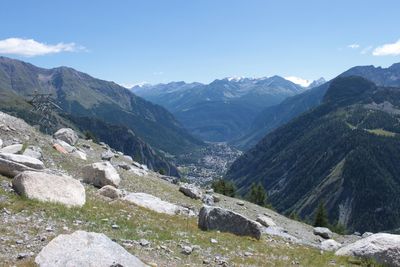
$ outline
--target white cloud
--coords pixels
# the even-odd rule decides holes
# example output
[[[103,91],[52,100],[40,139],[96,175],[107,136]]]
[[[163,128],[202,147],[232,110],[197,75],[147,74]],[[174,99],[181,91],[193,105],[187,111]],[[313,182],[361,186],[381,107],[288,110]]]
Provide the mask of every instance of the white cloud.
[[[128,89],[130,89],[136,86],[141,87],[143,87],[147,85],[149,85],[151,84],[145,81],[137,83],[120,83],[118,84]]]
[[[360,53],[362,54],[366,54],[374,47],[370,46],[368,46],[363,49],[362,50]]]
[[[293,76],[287,76],[289,77],[284,77],[285,79],[290,81],[294,83],[302,86],[303,87],[308,87],[312,82],[312,81],[305,79]]]
[[[400,55],[400,40],[396,41],[398,42],[385,44],[374,49],[372,53],[375,56],[379,56],[396,55]]]
[[[19,55],[23,56],[30,57],[49,54],[53,54],[63,52],[74,52],[84,50],[86,50],[83,46],[78,46],[74,43],[60,43],[53,45],[38,42],[32,39],[12,38],[7,38],[9,39],[0,40],[0,54],[8,54]]]
[[[157,76],[164,75],[164,72],[162,71],[156,71],[158,72],[153,72],[153,75]]]
[[[358,44],[351,44],[346,47],[353,49],[357,49],[361,46]]]

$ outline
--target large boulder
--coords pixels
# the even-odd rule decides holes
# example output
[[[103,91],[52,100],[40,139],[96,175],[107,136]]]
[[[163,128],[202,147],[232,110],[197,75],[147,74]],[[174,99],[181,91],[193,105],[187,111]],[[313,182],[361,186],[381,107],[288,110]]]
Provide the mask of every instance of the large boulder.
[[[35,263],[40,267],[53,267],[76,266],[85,266],[108,267],[112,266],[139,267],[146,266],[142,261],[128,252],[122,247],[103,234],[81,231],[77,231],[68,235],[60,235],[55,238],[42,249],[35,259]]]
[[[370,258],[386,266],[400,266],[400,235],[389,234],[383,233],[378,233],[359,240],[351,244],[345,246],[336,251],[335,255],[344,256],[352,256],[366,258]]]
[[[202,198],[202,194],[203,195],[200,189],[196,186],[192,184],[183,183],[179,188],[179,191],[183,193],[185,195],[189,197],[194,199],[198,199]]]
[[[71,206],[77,206],[82,207],[85,203],[85,190],[83,186],[79,181],[68,176],[62,176],[41,172],[25,171],[15,177],[12,182],[14,188],[16,192],[28,198],[46,202],[60,203],[70,207]]]
[[[330,239],[322,241],[320,246],[321,250],[330,251],[334,251],[338,250],[341,246],[341,244],[336,241],[332,239]]]
[[[101,157],[102,160],[105,160],[110,161],[115,155],[111,150],[107,150],[107,151],[102,152]]]
[[[181,214],[186,215],[192,216],[194,215],[193,211],[183,207],[164,201],[159,198],[149,194],[143,193],[129,193],[122,199],[124,200],[138,206],[149,209],[156,212],[171,215]]]
[[[0,174],[10,177],[13,177],[19,174],[20,172],[27,171],[31,170],[32,171],[44,169],[44,164],[40,160],[26,156],[15,154],[4,153],[0,153]]]
[[[21,152],[23,148],[23,145],[21,144],[14,144],[12,145],[11,145],[4,147],[0,149],[0,153],[7,153],[16,154]]]
[[[54,138],[57,139],[61,140],[73,146],[75,145],[79,138],[75,131],[69,128],[61,128],[63,129],[59,129],[55,134],[54,132]]]
[[[235,212],[218,207],[203,206],[200,211],[199,216],[198,225],[200,229],[205,230],[218,230],[224,232],[229,232],[237,235],[244,236],[249,236],[257,239],[261,239],[261,233],[262,233],[260,224],[241,215]]]
[[[333,235],[333,234],[328,228],[324,227],[316,227],[313,229],[313,233],[316,235],[320,236],[325,239],[331,239]]]
[[[118,188],[120,181],[120,177],[118,173],[112,165],[108,162],[97,162],[83,167],[82,172],[84,182],[88,183],[100,188],[106,185],[111,185]]]

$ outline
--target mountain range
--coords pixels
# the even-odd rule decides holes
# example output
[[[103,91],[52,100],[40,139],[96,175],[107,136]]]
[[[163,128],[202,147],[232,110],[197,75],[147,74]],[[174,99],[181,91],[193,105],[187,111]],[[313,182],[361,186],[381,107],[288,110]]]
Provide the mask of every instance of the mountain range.
[[[302,113],[315,107],[320,104],[326,91],[329,86],[329,81],[313,88],[305,92],[288,98],[276,105],[267,107],[260,112],[253,121],[248,132],[239,138],[231,142],[231,144],[243,150],[247,150],[255,145],[268,133],[282,125],[288,122]],[[380,86],[400,86],[400,62],[387,68],[368,66],[360,66],[354,67],[346,71],[339,75],[340,77],[351,76],[353,75],[363,77],[375,83]]]
[[[275,76],[267,78],[228,78],[215,80],[209,84],[177,82],[165,84],[135,86],[131,90],[136,94],[154,103],[161,105],[167,109],[195,136],[205,141],[220,142],[225,142],[237,139],[249,130],[251,123],[260,111],[266,107],[277,104],[289,96],[293,96],[303,92],[308,89],[283,78],[279,76]],[[320,79],[311,84],[315,86],[324,81]]]
[[[98,127],[91,127],[87,129],[88,125],[102,124],[110,128],[118,126],[120,131],[125,132],[128,138],[135,141],[137,149],[140,143],[141,149],[134,151],[132,146],[129,150],[121,144],[116,145],[126,149],[126,153],[134,156],[143,155],[142,162],[153,162],[152,166],[164,166],[166,170],[172,170],[171,174],[177,174],[176,168],[171,164],[165,167],[166,161],[162,155],[172,155],[184,153],[200,147],[203,143],[190,135],[174,117],[171,113],[162,107],[151,103],[137,96],[130,91],[114,83],[94,78],[86,74],[67,67],[62,67],[51,69],[44,69],[25,62],[4,57],[0,57],[0,78],[1,110],[15,113],[28,120],[35,115],[30,112],[31,108],[26,101],[35,93],[41,93],[52,94],[55,102],[62,108],[62,113],[75,118],[76,127],[84,130],[93,130],[95,135],[99,134],[104,138],[105,131],[97,132]],[[91,123],[78,119],[83,116],[88,120],[96,120]],[[108,136],[116,139],[114,143],[119,140],[117,136]],[[139,153],[139,151],[149,151],[153,153]],[[151,159],[145,157],[151,155]]]
[[[316,102],[308,107],[316,106],[268,134],[255,146],[233,163],[226,177],[237,185],[241,194],[246,194],[252,183],[261,182],[268,192],[270,202],[280,212],[288,214],[298,214],[301,218],[311,221],[320,202],[325,205],[331,222],[338,223],[353,231],[372,231],[395,230],[400,224],[400,87],[383,87],[354,74],[365,76],[384,86],[399,86],[398,64],[387,69],[363,67],[354,68],[313,91],[287,100],[300,106],[313,95]]]

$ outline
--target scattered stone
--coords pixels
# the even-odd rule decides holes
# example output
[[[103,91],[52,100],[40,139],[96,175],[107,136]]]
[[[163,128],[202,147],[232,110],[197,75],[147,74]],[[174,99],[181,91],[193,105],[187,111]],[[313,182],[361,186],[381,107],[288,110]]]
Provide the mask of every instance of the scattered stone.
[[[365,258],[369,258],[373,259],[379,263],[390,266],[400,266],[400,235],[389,234],[385,233],[378,233],[359,240],[351,244],[345,246],[336,251],[335,255],[344,256],[349,256]]]
[[[361,236],[361,233],[357,232],[354,232],[353,235],[357,236]]]
[[[211,238],[210,241],[212,244],[216,244],[219,242],[215,239]]]
[[[324,227],[316,227],[313,229],[313,233],[316,235],[320,236],[325,239],[331,239],[333,235],[333,234],[328,228]]]
[[[256,220],[256,221],[260,223],[264,226],[267,227],[276,226],[275,222],[270,218],[266,216],[262,215],[259,215]]]
[[[221,200],[219,196],[213,195],[214,204],[215,203],[221,202],[219,201]]]
[[[119,229],[120,227],[116,224],[114,224],[110,227],[112,227],[112,229]]]
[[[245,251],[244,256],[248,257],[253,256],[253,253],[250,252],[246,252]]]
[[[115,155],[111,150],[106,150],[108,151],[104,151],[101,155],[101,159],[104,160],[110,161]]]
[[[205,230],[219,230],[223,232],[230,232],[237,235],[255,237],[253,238],[260,239],[261,237],[261,229],[260,224],[241,215],[235,212],[221,208],[217,207],[203,206],[200,211],[198,225],[200,229]]]
[[[193,248],[189,246],[183,246],[182,249],[182,254],[189,255],[193,252]]]
[[[29,145],[24,151],[22,155],[28,156],[39,160],[40,159],[42,158],[42,151],[40,147]]]
[[[205,192],[207,194],[213,194],[214,193],[214,189],[210,188],[212,189],[206,189]]]
[[[120,177],[118,173],[112,165],[108,162],[99,162],[84,166],[83,168],[82,173],[85,182],[93,185],[100,188],[106,185],[111,185],[118,188],[120,181]]]
[[[63,148],[63,150],[64,150],[68,153],[73,153],[76,149],[75,147],[66,142],[62,140],[58,140],[57,138],[56,143],[57,144]],[[54,148],[54,145],[53,146]]]
[[[150,242],[149,241],[145,239],[141,239],[139,242],[140,245],[144,247],[145,247],[149,246]]]
[[[185,183],[180,186],[179,191],[183,193],[185,195],[191,198],[195,199],[199,199],[202,197],[202,193],[200,189],[201,188],[199,188],[193,184],[189,184]]]
[[[323,250],[328,251],[334,251],[338,250],[341,246],[341,244],[332,239],[327,239],[329,240],[323,240],[325,241],[321,242],[320,248]]]
[[[85,160],[87,160],[87,154],[85,152],[78,150],[76,150],[74,151],[70,154],[77,158],[83,160],[87,161]]]
[[[245,203],[242,201],[237,201],[236,204],[240,206],[244,206]]]
[[[203,194],[202,201],[205,205],[212,206],[215,204],[214,201],[214,199],[212,195],[206,194],[204,196]]]
[[[181,214],[185,215],[194,216],[193,211],[183,207],[164,201],[157,197],[144,193],[130,193],[124,197],[123,200],[127,201],[136,205],[142,207],[152,210],[156,212],[171,215]]]
[[[14,188],[20,195],[24,195],[28,198],[46,202],[54,202],[63,204],[67,206],[77,206],[82,207],[85,203],[85,190],[83,186],[79,181],[68,176],[60,176],[41,172],[25,171],[15,177],[12,182]]]
[[[0,150],[3,146],[3,142],[1,138],[0,141]]]
[[[26,163],[30,161],[31,161],[31,166],[44,166],[43,163],[36,159],[27,157],[26,156],[18,155],[1,153],[0,156],[0,174],[10,177],[14,177],[20,173],[24,171],[37,171],[37,169],[32,168],[25,165],[22,163]],[[7,158],[5,158],[1,157],[3,156]],[[12,157],[8,156],[12,155]],[[29,160],[32,159],[33,161]]]
[[[77,143],[78,139],[78,136],[75,131],[69,128],[64,128],[60,129],[53,135],[55,139],[58,139],[63,141],[73,146]]]
[[[12,144],[14,145],[7,146],[0,149],[0,153],[4,153],[17,154],[21,152],[23,148],[23,145],[21,144]]]
[[[41,161],[35,158],[28,156],[16,154],[4,153],[0,153],[0,158],[17,163],[24,165],[33,169],[40,170],[45,168],[44,163]]]
[[[131,162],[133,162],[133,158],[131,156],[125,155],[124,154],[123,158],[128,161]]]
[[[44,229],[48,232],[52,232],[55,230],[50,226],[48,226]]]
[[[100,189],[99,189],[98,193],[103,196],[113,199],[117,199],[123,196],[121,190],[118,189],[113,186],[109,185],[105,185],[107,186],[104,186]]]
[[[17,259],[20,260],[24,259],[30,256],[29,255],[28,253],[20,253],[17,255]]]
[[[125,163],[120,163],[119,162],[118,167],[125,170],[130,170],[131,168],[131,166]]]
[[[122,247],[103,234],[81,231],[77,231],[69,235],[60,235],[55,238],[46,246],[42,249],[35,259],[35,263],[40,267],[82,266],[108,267],[113,266],[136,267],[147,266],[137,258],[128,252]]]

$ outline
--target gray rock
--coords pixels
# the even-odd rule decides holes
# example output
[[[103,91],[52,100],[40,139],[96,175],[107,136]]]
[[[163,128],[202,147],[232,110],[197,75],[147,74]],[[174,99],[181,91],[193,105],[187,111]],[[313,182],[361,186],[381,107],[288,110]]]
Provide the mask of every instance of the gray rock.
[[[349,256],[365,258],[369,258],[374,260],[384,265],[393,266],[400,266],[400,235],[389,234],[383,233],[378,233],[359,240],[351,244],[345,246],[336,251],[335,255],[342,256]]]
[[[149,246],[150,242],[149,241],[145,239],[141,239],[139,242],[140,245],[145,247]]]
[[[261,229],[260,224],[241,215],[235,212],[221,208],[217,207],[203,206],[200,211],[198,225],[200,229],[205,230],[218,230],[224,232],[229,232],[237,235],[255,237],[253,238],[260,239],[261,237]]]
[[[77,143],[78,139],[78,136],[75,131],[69,128],[61,128],[63,129],[59,129],[54,135],[54,138],[57,139],[61,140],[73,146]]]
[[[16,154],[21,152],[23,148],[23,145],[21,144],[12,144],[14,145],[7,146],[0,149],[0,153],[7,153]]]
[[[99,189],[98,193],[103,196],[113,199],[117,199],[121,197],[122,197],[122,192],[118,189],[110,185],[105,185],[107,186],[104,186],[100,189]]]
[[[244,206],[245,203],[242,201],[237,201],[236,204],[240,206]]]
[[[79,181],[68,176],[60,176],[41,172],[25,171],[15,177],[12,182],[14,188],[19,194],[31,199],[35,199],[40,201],[60,203],[69,206],[77,206],[82,207],[85,203],[85,190],[83,186]]]
[[[85,161],[87,160],[87,154],[84,152],[77,149],[77,150],[74,151],[70,154],[73,155],[75,157]]]
[[[203,194],[202,201],[203,203],[208,206],[212,206],[216,203],[214,203],[214,198],[213,196],[209,194],[205,194],[204,196]]]
[[[128,161],[131,162],[133,162],[133,158],[131,156],[125,155],[124,154],[123,158]]]
[[[183,207],[164,201],[157,197],[144,193],[130,193],[124,197],[123,200],[127,201],[135,205],[152,210],[156,212],[171,215],[181,214],[186,215],[192,216],[194,215],[193,211]]]
[[[365,238],[372,235],[374,234],[371,232],[365,232],[362,236],[362,238]]]
[[[193,248],[189,246],[183,246],[182,249],[182,254],[189,255],[193,252]]]
[[[131,168],[131,166],[125,163],[120,163],[119,162],[118,167],[125,170],[130,170]]]
[[[324,227],[316,227],[313,229],[313,233],[316,235],[320,236],[325,239],[331,239],[333,235],[333,234],[328,228]]]
[[[338,250],[341,246],[341,244],[332,239],[330,239],[322,241],[320,246],[321,250],[330,251],[334,251]]]
[[[118,173],[112,165],[108,162],[97,162],[99,163],[94,163],[83,167],[82,172],[84,182],[88,183],[100,188],[106,185],[111,185],[118,188],[120,181],[120,177]]]
[[[270,218],[266,216],[262,215],[259,215],[256,220],[256,221],[260,223],[264,226],[267,227],[276,226],[275,222]]]
[[[0,150],[3,146],[3,141],[0,137]]]
[[[60,235],[55,238],[46,246],[42,249],[35,259],[35,263],[40,267],[83,266],[110,267],[111,266],[138,267],[146,266],[143,262],[128,252],[122,247],[103,234],[81,231],[77,231],[69,235]]]
[[[10,177],[13,177],[24,171],[31,171],[40,170],[44,168],[44,164],[40,161],[36,159],[29,157],[21,155],[4,153],[0,153],[0,174]]]
[[[107,150],[107,151],[102,152],[101,157],[102,160],[106,160],[110,161],[115,155],[111,150]]]
[[[200,199],[202,196],[203,195],[200,189],[196,186],[192,184],[189,184],[185,183],[180,186],[179,191],[183,193],[185,195],[191,198],[196,199]]]
[[[24,150],[23,154],[24,156],[28,156],[33,158],[40,159],[42,158],[42,151],[40,147],[30,145]]]

